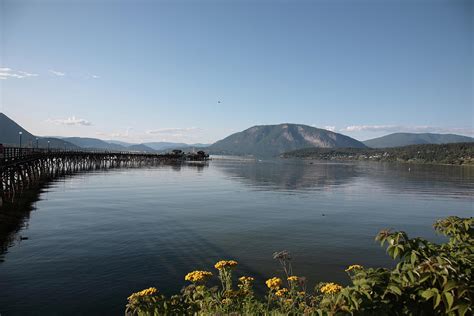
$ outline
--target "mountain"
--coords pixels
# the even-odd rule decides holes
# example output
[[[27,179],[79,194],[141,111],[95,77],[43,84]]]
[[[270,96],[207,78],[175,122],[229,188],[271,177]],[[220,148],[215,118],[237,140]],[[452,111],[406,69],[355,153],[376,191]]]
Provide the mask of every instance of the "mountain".
[[[126,151],[127,147],[122,145],[111,143],[98,139],[94,138],[72,137],[61,138],[65,140],[82,148],[95,149],[101,149],[113,151]]]
[[[193,144],[180,143],[168,142],[148,142],[142,144],[145,145],[153,149],[158,151],[162,151],[176,149],[186,149],[192,147],[200,148],[209,146],[209,144],[203,144],[199,143]]]
[[[364,144],[354,139],[347,136],[322,129],[315,128],[310,126],[297,124],[281,124],[277,125],[267,125],[255,126],[243,131],[231,135],[206,148],[210,153],[215,154],[238,155],[249,155],[267,157],[276,156],[282,153],[303,148],[311,147],[332,148],[344,147],[363,148],[367,148]]]
[[[136,144],[134,145],[128,146],[125,150],[129,151],[144,152],[156,152],[154,149],[149,147],[144,144]]]
[[[160,151],[168,149],[183,148],[189,146],[188,144],[183,143],[163,142],[148,142],[142,144],[145,145],[155,150]]]
[[[362,142],[367,146],[373,148],[383,148],[405,146],[409,145],[426,144],[442,144],[451,143],[474,142],[474,138],[470,137],[452,134],[445,134],[423,133],[394,133],[384,136],[364,141]]]
[[[41,137],[33,135],[4,114],[0,112],[0,143],[5,144],[3,145],[19,146],[19,138],[20,140],[19,132],[22,132],[21,139],[22,137],[22,147],[36,147],[37,145],[42,148],[47,148],[49,143],[49,148],[73,149],[77,149],[79,147],[62,139],[51,137]]]
[[[116,144],[121,145],[125,147],[127,147],[133,145],[134,145],[134,143],[130,143],[116,140],[103,140],[106,142],[112,144]]]
[[[83,148],[104,150],[113,151],[128,151],[151,152],[155,152],[155,149],[148,146],[144,144],[136,144],[123,142],[107,141],[102,140],[94,138],[70,137],[63,139]]]
[[[196,143],[194,144],[188,144],[188,147],[192,147],[201,148],[208,147],[212,144]]]

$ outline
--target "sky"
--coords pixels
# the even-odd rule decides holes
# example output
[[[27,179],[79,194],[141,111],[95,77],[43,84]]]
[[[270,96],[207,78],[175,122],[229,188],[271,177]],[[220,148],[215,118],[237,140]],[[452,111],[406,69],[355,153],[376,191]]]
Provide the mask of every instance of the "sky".
[[[134,142],[165,141],[196,143],[211,143],[254,125],[288,123],[299,123],[332,130],[362,140],[396,132],[435,132],[474,135],[474,1],[402,0],[263,1],[197,0],[193,1],[45,0],[0,0],[0,110],[34,134],[44,136],[78,136]]]

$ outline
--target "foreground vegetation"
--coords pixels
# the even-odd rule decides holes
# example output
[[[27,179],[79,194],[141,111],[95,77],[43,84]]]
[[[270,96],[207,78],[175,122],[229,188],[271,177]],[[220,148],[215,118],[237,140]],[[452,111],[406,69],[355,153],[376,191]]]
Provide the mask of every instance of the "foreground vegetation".
[[[406,162],[436,164],[469,165],[474,165],[474,143],[454,143],[450,144],[427,144],[388,148],[326,148],[308,148],[289,152],[282,154],[282,158],[298,158],[322,160],[363,160],[376,161],[399,162]]]
[[[474,282],[472,278],[474,258],[474,218],[449,217],[438,221],[433,225],[436,231],[450,238],[447,243],[435,244],[420,238],[411,239],[403,232],[381,231],[376,238],[382,245],[386,245],[388,254],[399,262],[393,270],[382,268],[365,268],[359,265],[351,265],[346,270],[351,284],[345,287],[334,283],[321,283],[316,285],[313,291],[308,290],[304,278],[293,274],[290,254],[285,251],[273,254],[282,266],[286,275],[266,280],[267,293],[263,298],[255,294],[253,286],[255,282],[264,282],[249,276],[239,276],[236,287],[234,277],[239,263],[233,260],[218,261],[214,267],[216,272],[206,271],[194,271],[187,274],[184,279],[190,283],[180,293],[167,298],[154,287],[132,294],[128,299],[125,315],[159,315],[166,314],[189,315],[247,315],[251,314],[268,315],[431,315],[473,315]],[[211,287],[207,285],[215,273],[220,282],[220,286]]]

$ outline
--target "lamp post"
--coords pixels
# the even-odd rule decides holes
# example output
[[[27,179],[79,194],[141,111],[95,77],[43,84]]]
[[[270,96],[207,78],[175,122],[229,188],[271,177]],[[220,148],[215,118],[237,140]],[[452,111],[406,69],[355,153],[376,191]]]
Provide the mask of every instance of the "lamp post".
[[[22,134],[23,134],[20,130],[19,135],[19,146],[21,150],[22,144]]]
[[[36,148],[39,149],[39,138],[36,138]]]
[[[47,143],[48,153],[50,150],[50,142],[48,139]]]

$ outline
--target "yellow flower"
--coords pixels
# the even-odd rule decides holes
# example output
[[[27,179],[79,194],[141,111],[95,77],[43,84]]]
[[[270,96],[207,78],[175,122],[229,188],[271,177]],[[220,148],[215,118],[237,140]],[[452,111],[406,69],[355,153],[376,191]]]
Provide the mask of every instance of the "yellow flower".
[[[152,287],[151,287],[135,293],[134,293],[128,297],[128,300],[137,299],[135,298],[150,296],[154,295],[158,293],[158,291],[156,288]]]
[[[293,300],[291,299],[287,299],[283,302],[288,305],[289,305],[293,304]]]
[[[231,260],[224,260],[220,261],[215,264],[215,268],[219,270],[228,269],[226,268],[231,268],[235,267],[238,263],[237,261]]]
[[[287,278],[288,281],[292,282],[296,282],[300,279],[296,276],[291,276]]]
[[[239,281],[244,284],[248,284],[247,285],[253,282],[254,280],[254,278],[253,277],[243,276],[239,278]]]
[[[320,289],[322,293],[327,294],[335,294],[341,291],[342,290],[342,286],[339,285],[334,283],[325,283]]]
[[[282,283],[282,280],[280,278],[274,277],[272,278],[267,280],[266,283],[267,287],[272,290],[276,290],[279,289]]]
[[[358,270],[363,269],[363,266],[359,265],[355,264],[357,265],[351,265],[344,271],[348,272],[354,270]]]
[[[296,293],[301,296],[305,296],[306,294],[306,292],[305,291],[301,291]]]
[[[226,305],[230,305],[232,302],[233,301],[229,298],[224,298],[222,301],[223,304]]]
[[[207,271],[194,271],[189,273],[185,276],[185,280],[187,281],[194,282],[202,282],[206,280],[208,278],[212,276],[212,273]]]
[[[283,288],[279,290],[275,293],[276,296],[281,297],[286,296],[284,295],[288,293],[288,289],[284,288]]]

